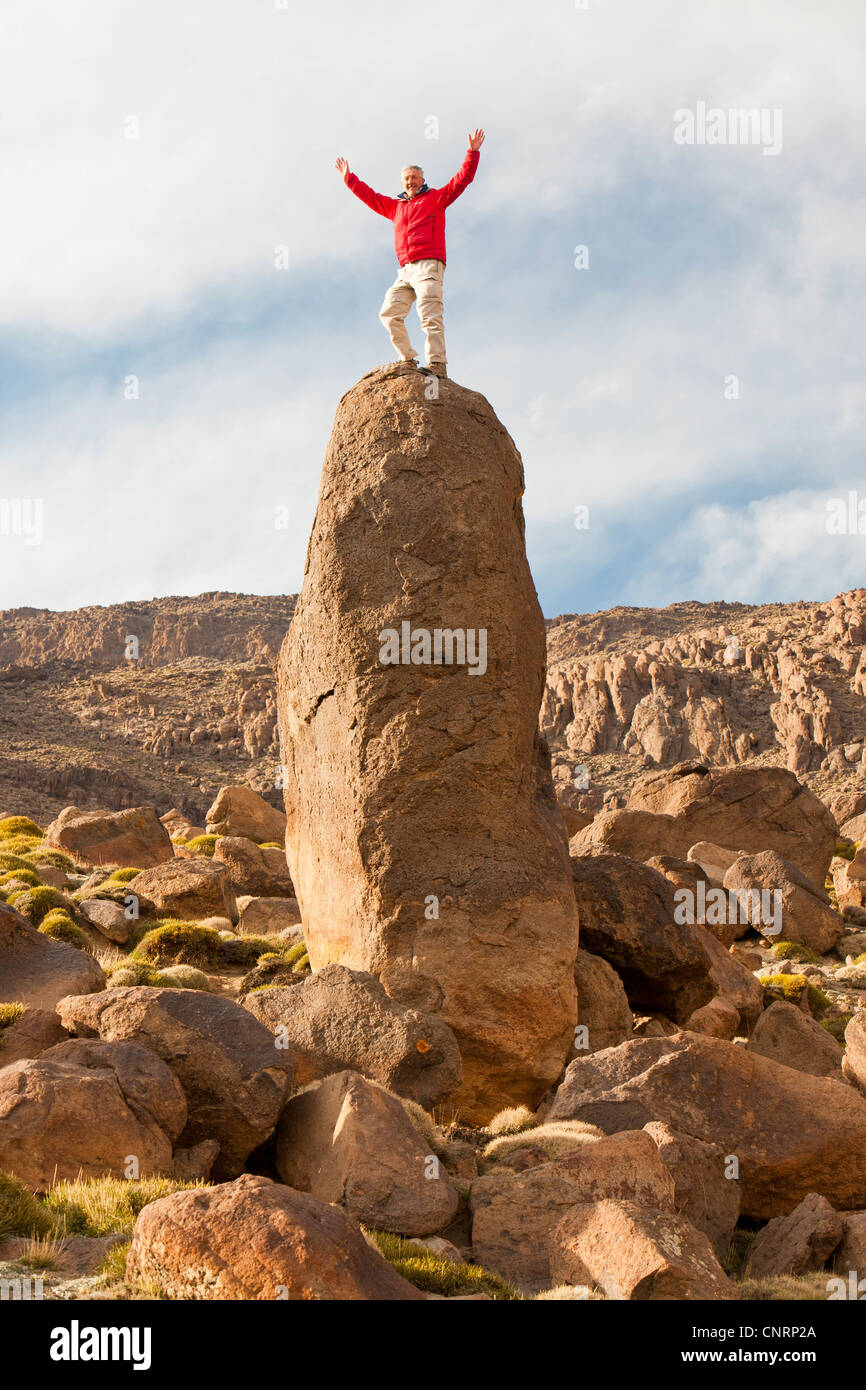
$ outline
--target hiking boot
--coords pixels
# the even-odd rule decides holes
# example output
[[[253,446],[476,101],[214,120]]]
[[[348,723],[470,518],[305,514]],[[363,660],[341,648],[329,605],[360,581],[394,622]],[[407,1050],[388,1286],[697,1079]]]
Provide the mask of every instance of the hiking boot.
[[[445,362],[431,361],[426,368],[421,369],[440,378],[445,378],[447,375],[447,366]]]
[[[403,365],[407,365],[418,369],[418,359],[414,357],[406,359],[400,359]]]

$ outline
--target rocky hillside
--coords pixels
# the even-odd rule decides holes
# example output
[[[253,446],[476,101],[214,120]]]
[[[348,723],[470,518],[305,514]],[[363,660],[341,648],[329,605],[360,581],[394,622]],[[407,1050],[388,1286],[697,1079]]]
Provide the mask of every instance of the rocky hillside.
[[[273,666],[295,608],[295,595],[259,596],[217,592],[60,612],[23,608],[0,613],[0,812],[9,807],[47,821],[71,801],[83,808],[174,805],[199,820],[220,784],[245,782],[279,805],[274,783],[278,758]],[[650,768],[697,758],[725,767],[744,762],[788,767],[822,796],[845,794],[861,786],[866,730],[866,590],[856,590],[825,602],[761,605],[679,603],[664,609],[617,608],[591,615],[566,614],[548,621],[548,681],[541,722],[551,746],[559,798],[574,806],[595,810],[603,804],[622,804],[635,778]]]

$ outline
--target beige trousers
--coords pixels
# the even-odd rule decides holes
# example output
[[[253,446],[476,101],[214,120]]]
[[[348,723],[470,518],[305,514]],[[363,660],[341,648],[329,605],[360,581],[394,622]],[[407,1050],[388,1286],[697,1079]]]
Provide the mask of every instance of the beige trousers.
[[[397,278],[387,292],[379,316],[401,358],[406,359],[418,357],[417,351],[411,346],[404,320],[416,298],[419,318],[426,335],[426,362],[446,362],[443,316],[443,283],[445,263],[437,258],[407,263],[401,268]]]

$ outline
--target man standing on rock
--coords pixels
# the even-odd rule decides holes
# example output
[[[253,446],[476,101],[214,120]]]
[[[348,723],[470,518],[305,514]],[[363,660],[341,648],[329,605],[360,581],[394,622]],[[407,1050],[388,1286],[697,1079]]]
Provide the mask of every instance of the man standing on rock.
[[[430,189],[424,180],[423,170],[417,165],[405,166],[401,172],[403,191],[396,199],[377,193],[350,171],[346,160],[339,156],[334,164],[350,190],[373,210],[394,222],[395,249],[400,267],[399,275],[387,293],[379,315],[401,359],[417,367],[417,353],[411,346],[404,320],[416,298],[419,318],[426,335],[426,370],[440,377],[446,376],[446,357],[443,322],[443,282],[446,258],[445,237],[445,212],[475,177],[485,133],[482,128],[469,135],[467,153],[459,172],[442,188]]]

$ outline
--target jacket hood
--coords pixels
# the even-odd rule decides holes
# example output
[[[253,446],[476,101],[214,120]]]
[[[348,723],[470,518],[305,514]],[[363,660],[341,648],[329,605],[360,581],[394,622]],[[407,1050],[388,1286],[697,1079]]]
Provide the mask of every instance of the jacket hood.
[[[426,181],[414,196],[417,197],[430,190],[428,184],[427,186]],[[404,191],[397,195],[399,200],[409,201],[409,195]]]

